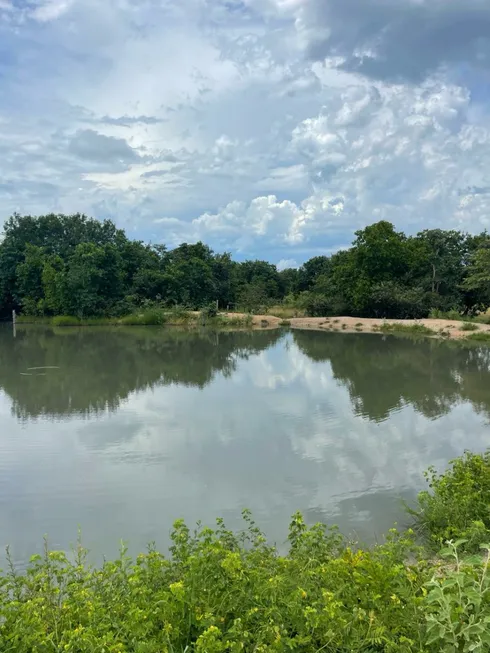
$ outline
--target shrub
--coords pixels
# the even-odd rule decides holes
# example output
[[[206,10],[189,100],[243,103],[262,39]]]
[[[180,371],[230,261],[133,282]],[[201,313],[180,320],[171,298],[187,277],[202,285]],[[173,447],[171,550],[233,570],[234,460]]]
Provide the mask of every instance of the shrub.
[[[405,287],[393,281],[387,281],[374,285],[371,289],[365,299],[363,314],[381,316],[393,319],[423,318],[428,315],[430,303],[430,296],[420,288],[416,287]]]
[[[164,310],[162,309],[153,308],[121,318],[118,322],[119,324],[127,326],[161,326],[165,324],[168,318]]]
[[[464,539],[464,550],[477,551],[480,545],[490,541],[490,449],[483,454],[465,453],[461,458],[451,461],[452,467],[439,476],[433,466],[424,474],[431,490],[421,492],[418,497],[419,511],[415,515],[420,528],[432,544],[439,547],[449,540]]]
[[[201,311],[201,317],[206,320],[207,319],[212,319],[217,317],[218,313],[218,309],[215,302],[214,302],[204,307]]]
[[[462,324],[460,328],[463,331],[475,331],[479,329],[478,325],[474,323],[470,322],[466,322]]]
[[[52,326],[81,326],[81,321],[79,318],[72,316],[57,316],[52,318]]]
[[[432,308],[428,316],[432,319],[440,319],[453,320],[460,321],[464,319],[464,316],[457,310],[453,310],[445,311],[438,309]]]
[[[323,317],[332,313],[332,305],[328,298],[322,295],[307,292],[303,293],[302,302],[306,315],[310,317]]]
[[[485,544],[486,554],[483,564],[470,564],[461,562],[458,549],[464,542],[451,543],[439,554],[448,559],[449,564],[455,568],[444,576],[439,572],[428,585],[426,622],[427,622],[426,644],[440,651],[460,651],[464,652],[477,651],[481,652],[490,650],[490,612],[489,608],[490,578],[488,571],[490,556],[489,546]]]
[[[27,653],[34,651],[65,651],[69,653],[104,650],[111,653],[153,653],[194,651],[204,653],[251,651],[270,653],[334,651],[339,652],[396,651],[403,653],[421,650],[419,642],[424,626],[423,587],[430,577],[423,565],[409,565],[404,562],[414,551],[412,541],[393,532],[386,543],[369,551],[355,551],[347,547],[338,532],[319,524],[308,529],[300,515],[294,516],[289,533],[289,553],[280,556],[245,514],[248,524],[246,532],[238,536],[227,530],[220,519],[215,529],[203,528],[193,535],[182,521],[176,523],[172,538],[171,557],[167,558],[152,549],[132,562],[123,549],[119,560],[104,563],[101,569],[93,569],[86,562],[84,549],[79,548],[74,563],[63,553],[46,551],[44,557],[34,556],[25,575],[10,573],[0,579],[0,650]]]
[[[87,552],[80,544],[71,556],[45,548],[44,556],[32,556],[25,575],[17,572],[11,560],[8,573],[0,574],[0,650],[23,653],[55,651],[73,653],[104,651],[108,653],[248,653],[320,653],[424,653],[488,651],[490,644],[490,581],[488,573],[490,555],[461,561],[458,550],[465,542],[450,543],[440,554],[447,560],[424,559],[422,551],[414,545],[412,531],[403,535],[392,529],[383,543],[368,550],[350,548],[336,529],[320,524],[308,527],[299,513],[293,517],[289,530],[289,551],[282,555],[267,541],[245,510],[246,530],[238,535],[226,529],[221,519],[214,529],[201,527],[192,533],[181,519],[175,523],[168,558],[151,547],[133,561],[123,546],[119,558],[96,569],[87,563]]]
[[[417,335],[436,335],[436,332],[428,327],[422,324],[418,324],[384,323],[375,330],[380,330],[384,332],[395,332],[412,334]]]

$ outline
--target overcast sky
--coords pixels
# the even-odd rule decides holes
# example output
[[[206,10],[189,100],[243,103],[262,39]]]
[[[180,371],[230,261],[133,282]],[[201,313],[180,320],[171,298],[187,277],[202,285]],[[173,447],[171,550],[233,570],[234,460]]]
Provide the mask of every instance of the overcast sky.
[[[81,212],[100,218],[111,218],[132,237],[171,245],[202,239],[218,251],[231,250],[238,258],[259,257],[291,265],[351,243],[355,229],[384,218],[410,233],[429,227],[454,228],[477,232],[490,227],[490,1],[481,0],[0,0],[0,221],[14,213]]]

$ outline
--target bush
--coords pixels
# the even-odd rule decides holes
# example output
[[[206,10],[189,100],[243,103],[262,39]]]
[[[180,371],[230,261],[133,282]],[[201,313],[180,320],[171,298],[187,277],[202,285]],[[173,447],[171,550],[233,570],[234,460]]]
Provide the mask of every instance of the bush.
[[[445,311],[438,309],[432,308],[428,316],[432,319],[436,319],[455,320],[460,321],[464,319],[464,315],[457,310],[453,309],[454,310]]]
[[[460,328],[463,331],[475,331],[479,329],[478,325],[474,323],[470,322],[466,322],[462,324]]]
[[[332,307],[328,298],[322,295],[312,293],[308,292],[309,293],[303,293],[302,302],[303,307],[307,316],[312,317],[324,317],[332,314]]]
[[[101,570],[87,566],[84,549],[79,548],[74,563],[63,553],[46,551],[44,557],[34,556],[25,575],[8,574],[0,580],[0,650],[21,653],[48,651],[128,653],[196,652],[209,653],[252,651],[267,653],[296,651],[315,653],[320,650],[341,652],[394,651],[404,652],[419,651],[420,631],[424,629],[423,587],[430,577],[423,565],[403,563],[414,551],[412,541],[392,533],[387,543],[370,551],[352,551],[336,531],[319,524],[308,529],[299,514],[294,517],[290,527],[288,555],[280,556],[245,514],[249,527],[240,537],[227,530],[220,520],[216,529],[203,528],[193,535],[182,521],[176,523],[172,537],[171,558],[166,558],[152,549],[132,562],[123,549],[119,561],[105,562]]]
[[[212,319],[217,317],[218,313],[218,309],[215,302],[214,302],[204,307],[201,311],[201,317],[204,319]]]
[[[419,288],[407,288],[391,281],[378,284],[373,287],[366,298],[366,307],[363,313],[394,319],[399,319],[424,318],[428,315],[429,309],[429,299],[426,292]]]
[[[52,326],[81,326],[81,321],[79,318],[72,316],[57,316],[52,318]]]
[[[289,551],[282,556],[270,545],[245,510],[246,529],[238,535],[226,529],[221,519],[214,529],[201,527],[192,533],[181,519],[175,524],[168,558],[151,547],[133,562],[123,547],[119,558],[96,569],[87,563],[87,551],[79,544],[72,556],[46,549],[43,556],[32,556],[25,574],[17,573],[11,559],[8,572],[0,575],[0,650],[18,653],[84,652],[129,653],[291,653],[424,653],[488,651],[490,646],[490,589],[488,545],[486,556],[461,561],[459,550],[466,542],[449,543],[441,552],[443,559],[424,558],[423,551],[414,545],[412,530],[403,535],[392,529],[383,543],[369,550],[351,548],[337,530],[321,524],[308,527],[299,513],[293,517],[289,530]],[[468,453],[459,463],[466,466],[472,458]]]
[[[419,493],[418,501],[420,509],[416,516],[419,525],[422,531],[433,545],[439,547],[449,540],[464,539],[464,550],[477,551],[482,544],[490,541],[490,450],[483,454],[465,453],[461,458],[451,461],[452,467],[440,476],[432,466],[425,474],[430,490]]]
[[[394,332],[411,334],[416,335],[424,335],[429,336],[436,335],[436,332],[425,325],[416,323],[415,324],[389,323],[385,323],[373,330],[378,330],[384,332]]]
[[[445,575],[440,572],[434,575],[428,586],[426,622],[427,620],[426,643],[430,650],[458,652],[485,651],[490,650],[490,612],[489,607],[490,577],[488,572],[490,560],[489,546],[485,546],[486,554],[484,562],[469,564],[461,561],[458,551],[459,543],[449,543],[439,554],[447,559],[452,568]]]
[[[161,326],[165,324],[168,318],[167,315],[163,309],[153,308],[121,318],[118,322],[121,325],[130,326],[134,325],[145,326]]]

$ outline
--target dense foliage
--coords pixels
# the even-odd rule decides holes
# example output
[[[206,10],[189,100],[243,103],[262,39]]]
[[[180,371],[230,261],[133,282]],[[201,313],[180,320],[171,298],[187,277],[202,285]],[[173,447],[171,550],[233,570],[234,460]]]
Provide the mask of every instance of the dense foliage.
[[[426,317],[431,309],[471,314],[490,306],[490,236],[485,233],[475,236],[455,231],[428,230],[411,237],[399,232],[389,222],[381,221],[357,232],[351,248],[329,256],[315,256],[298,269],[277,270],[276,266],[264,261],[235,262],[228,253],[216,254],[204,243],[184,244],[170,251],[163,245],[150,245],[131,240],[109,220],[103,222],[77,215],[49,215],[37,217],[15,215],[6,222],[0,248],[0,314],[6,315],[13,309],[32,315],[114,316],[128,314],[150,302],[196,309],[218,303],[219,308],[233,307],[249,311],[261,311],[278,302],[289,304],[312,315],[351,314],[368,317],[413,318]]]
[[[244,534],[238,536],[227,530],[220,519],[215,529],[203,528],[192,534],[181,520],[174,525],[170,558],[152,549],[132,562],[123,548],[120,558],[95,569],[87,563],[86,552],[80,545],[71,560],[65,553],[46,550],[44,556],[33,556],[26,573],[17,573],[12,563],[10,571],[0,577],[0,650],[6,653],[91,652],[122,653],[180,653],[198,651],[203,653],[274,652],[423,652],[486,651],[490,643],[490,580],[487,573],[488,559],[461,564],[456,546],[450,545],[444,554],[454,559],[450,565],[425,561],[413,544],[410,532],[404,537],[392,530],[385,543],[370,550],[351,549],[337,532],[319,524],[308,529],[299,514],[290,525],[288,554],[282,556],[268,543],[245,512],[248,527]]]
[[[420,511],[417,515],[419,523],[434,545],[441,546],[445,541],[463,537],[465,550],[477,551],[481,545],[490,542],[490,450],[483,454],[467,452],[462,457],[452,461],[452,467],[443,474],[438,475],[435,469],[431,467],[425,474],[431,490],[419,494]]]
[[[238,535],[228,530],[220,519],[214,529],[199,527],[193,534],[181,519],[174,526],[169,556],[162,555],[152,547],[132,561],[123,546],[120,557],[95,568],[88,563],[87,552],[79,543],[71,556],[45,548],[44,556],[33,555],[25,572],[18,572],[9,557],[9,570],[0,574],[0,650],[6,653],[91,652],[122,653],[246,652],[417,653],[488,651],[490,646],[490,545],[481,543],[484,555],[461,559],[461,550],[468,545],[468,540],[448,541],[439,558],[424,553],[424,548],[414,545],[413,532],[390,531],[385,542],[370,549],[353,548],[335,529],[321,524],[308,527],[297,513],[290,524],[287,554],[280,554],[265,538],[245,510],[246,529]],[[430,535],[463,535],[471,518],[482,515],[489,502],[488,472],[490,453],[481,456],[468,453],[440,478],[430,473],[433,487],[432,500],[444,503],[447,513],[444,534],[436,520],[427,520]],[[424,511],[432,509],[426,493],[420,496]]]

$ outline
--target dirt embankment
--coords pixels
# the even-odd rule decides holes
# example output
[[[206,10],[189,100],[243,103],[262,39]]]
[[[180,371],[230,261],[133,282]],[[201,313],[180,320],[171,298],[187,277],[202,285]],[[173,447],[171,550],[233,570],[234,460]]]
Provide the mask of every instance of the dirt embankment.
[[[253,315],[251,325],[255,328],[276,328],[280,326],[288,326],[298,329],[311,329],[315,330],[370,333],[378,332],[391,325],[400,325],[401,330],[407,331],[412,327],[416,328],[421,326],[433,332],[433,334],[451,338],[464,338],[473,333],[486,332],[490,335],[490,325],[475,323],[473,329],[465,327],[465,323],[456,320],[432,319],[410,320],[388,320],[369,318],[359,318],[343,316],[325,318],[303,317],[285,319],[268,314],[266,315]],[[231,319],[239,317],[246,318],[245,314],[228,313],[223,315]],[[432,335],[428,331],[426,335]]]
[[[474,325],[473,330],[468,330],[464,322],[440,319],[402,320],[383,320],[371,318],[360,318],[341,316],[340,317],[322,318],[294,318],[290,320],[292,328],[309,329],[332,330],[337,329],[349,332],[379,332],[385,326],[396,325],[400,325],[404,330],[410,327],[422,326],[433,331],[435,335],[442,335],[453,338],[462,338],[466,337],[471,333],[486,332],[490,333],[490,325],[475,323],[471,323]]]

